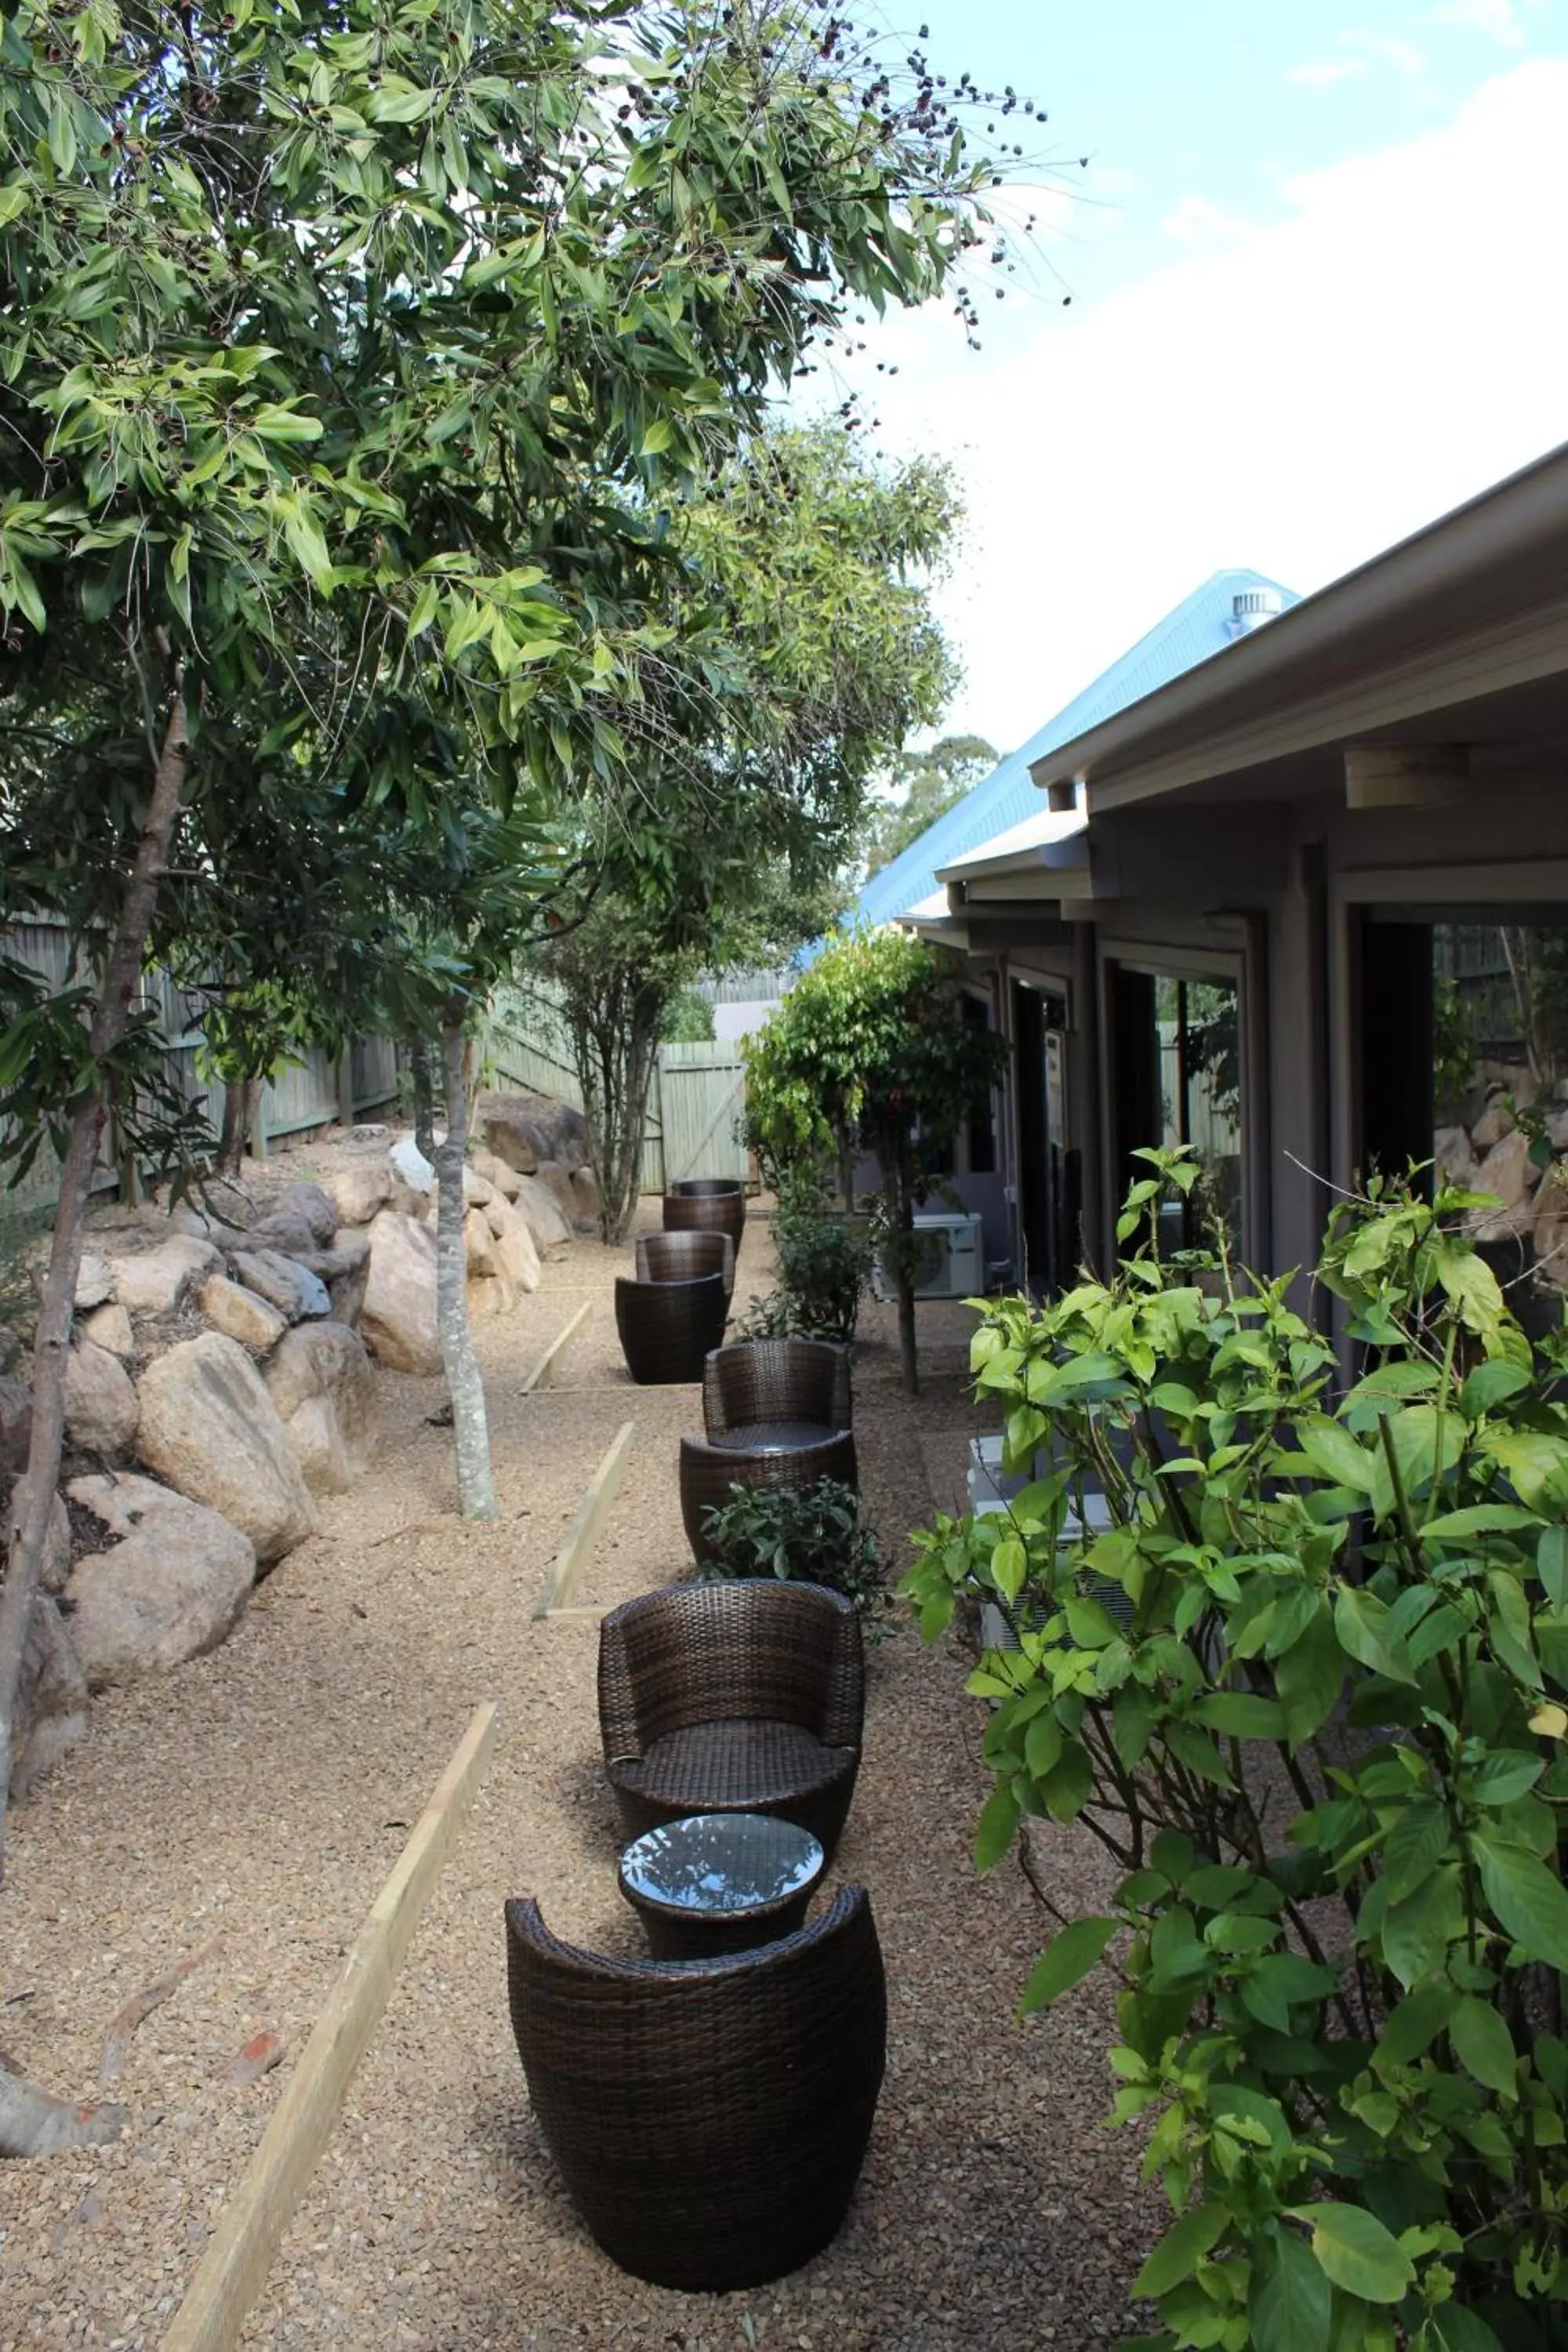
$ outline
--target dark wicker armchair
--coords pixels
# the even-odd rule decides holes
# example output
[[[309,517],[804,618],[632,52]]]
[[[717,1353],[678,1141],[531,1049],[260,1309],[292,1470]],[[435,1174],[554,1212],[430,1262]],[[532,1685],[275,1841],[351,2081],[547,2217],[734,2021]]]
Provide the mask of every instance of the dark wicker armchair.
[[[830,2242],[842,2224],[864,2159],[884,2071],[887,2003],[882,1960],[867,1890],[852,1886],[817,1920],[783,1940],[726,1958],[689,1962],[623,1961],[578,1950],[554,1938],[531,1899],[506,1904],[510,2016],[533,2109],[567,2189],[601,2250],[633,2275],[673,2289],[716,2292],[756,2286],[797,2268]]]
[[[830,1861],[849,1809],[859,1763],[864,1703],[863,1652],[858,1617],[844,1597],[811,1583],[747,1581],[669,1587],[626,1603],[602,1621],[598,1664],[598,1705],[606,1769],[628,1840],[661,1823],[701,1811],[750,1811],[781,1816],[815,1834]]]
[[[717,1349],[709,1359],[703,1373],[704,1420],[709,1439],[716,1443],[759,1429],[811,1428],[818,1438],[853,1426],[848,1350],[834,1343],[801,1338],[742,1342]]]
[[[618,1276],[614,1286],[616,1327],[626,1365],[634,1381],[641,1385],[697,1381],[703,1377],[707,1354],[722,1339],[728,1308],[728,1295],[721,1271],[713,1271],[685,1280],[634,1281]]]
[[[664,1195],[662,1221],[665,1231],[721,1231],[729,1234],[737,1254],[741,1246],[746,1214],[744,1187],[738,1179],[691,1179],[676,1181]]]
[[[637,1277],[639,1282],[676,1282],[718,1272],[722,1278],[726,1297],[732,1293],[735,1258],[734,1244],[727,1232],[690,1230],[639,1236],[635,1244]]]
[[[700,1562],[713,1556],[706,1529],[707,1510],[728,1501],[732,1485],[806,1489],[826,1476],[852,1486],[858,1484],[847,1352],[828,1342],[794,1339],[741,1343],[714,1351],[702,1374],[706,1439],[681,1439],[679,1481],[683,1522],[694,1556]]]

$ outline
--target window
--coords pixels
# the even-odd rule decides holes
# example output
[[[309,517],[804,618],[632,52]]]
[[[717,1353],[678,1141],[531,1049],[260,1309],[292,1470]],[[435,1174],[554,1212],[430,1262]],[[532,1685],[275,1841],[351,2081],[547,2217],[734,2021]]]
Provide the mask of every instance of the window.
[[[994,1095],[989,1087],[973,1108],[967,1126],[967,1172],[973,1175],[994,1173],[997,1163]],[[963,1000],[964,1020],[971,1025],[984,1031],[991,1027],[991,1010],[987,999],[966,992]]]
[[[1112,986],[1112,1067],[1118,1150],[1123,1188],[1149,1171],[1131,1155],[1149,1145],[1189,1147],[1200,1162],[1203,1175],[1185,1202],[1171,1204],[1166,1213],[1169,1247],[1205,1247],[1217,1220],[1238,1248],[1242,1238],[1241,1050],[1238,992],[1236,982],[1222,977],[1116,967]]]

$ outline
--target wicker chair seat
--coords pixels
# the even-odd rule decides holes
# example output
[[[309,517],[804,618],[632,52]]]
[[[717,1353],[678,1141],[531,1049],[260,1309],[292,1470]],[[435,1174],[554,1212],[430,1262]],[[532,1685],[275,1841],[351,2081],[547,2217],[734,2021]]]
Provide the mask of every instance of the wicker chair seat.
[[[887,1987],[868,1894],[847,1888],[822,1916],[787,1937],[727,1958],[623,1961],[575,1949],[552,1937],[531,1900],[506,1905],[510,2010],[533,2112],[566,2186],[598,2245],[623,2269],[658,2284],[696,2293],[753,2287],[798,2267],[829,2242],[843,2222],[869,2138],[885,2063]]]
[[[712,1434],[707,1442],[721,1451],[771,1453],[788,1452],[826,1444],[842,1433],[837,1428],[815,1422],[784,1420],[758,1423]]]
[[[844,1597],[808,1584],[769,1580],[678,1586],[641,1597],[609,1613],[601,1628],[597,1688],[603,1749],[626,1837],[696,1811],[749,1810],[772,1812],[812,1832],[831,1859],[852,1797],[859,1756],[864,1698],[864,1667],[858,1619]]]
[[[819,1816],[840,1831],[859,1761],[854,1748],[829,1747],[797,1725],[756,1717],[690,1726],[654,1741],[641,1759],[611,1761],[624,1820],[636,1809],[639,1831],[700,1811],[757,1811],[776,1815],[816,1834]]]

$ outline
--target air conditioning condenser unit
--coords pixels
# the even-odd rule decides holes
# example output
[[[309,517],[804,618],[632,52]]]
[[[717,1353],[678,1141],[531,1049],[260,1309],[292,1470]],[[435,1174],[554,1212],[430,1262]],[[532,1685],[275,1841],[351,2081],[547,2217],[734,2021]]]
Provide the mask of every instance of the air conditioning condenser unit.
[[[915,1297],[920,1298],[962,1298],[984,1295],[985,1285],[982,1218],[977,1213],[918,1213],[913,1220],[915,1252]],[[886,1301],[895,1297],[895,1286],[886,1259],[879,1258],[873,1266],[872,1287],[877,1298]]]

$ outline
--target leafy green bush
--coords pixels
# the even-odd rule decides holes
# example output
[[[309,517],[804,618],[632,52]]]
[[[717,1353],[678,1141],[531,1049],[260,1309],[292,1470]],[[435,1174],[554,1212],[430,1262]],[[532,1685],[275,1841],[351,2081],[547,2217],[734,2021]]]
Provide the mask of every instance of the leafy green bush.
[[[686,987],[679,990],[670,998],[658,1031],[661,1042],[680,1044],[711,1041],[715,1034],[712,1005],[695,987]]]
[[[871,1529],[862,1522],[858,1491],[844,1483],[825,1477],[807,1490],[732,1485],[730,1502],[708,1509],[704,1528],[718,1554],[699,1571],[699,1581],[766,1577],[821,1584],[845,1595],[867,1621],[874,1621],[890,1605],[886,1568]]]
[[[1545,2352],[1568,2341],[1568,2050],[1562,2034],[1568,1912],[1559,1858],[1568,1790],[1568,1343],[1557,1335],[1533,1354],[1485,1264],[1453,1227],[1475,1196],[1381,1187],[1333,1213],[1318,1277],[1345,1306],[1360,1377],[1337,1399],[1334,1350],[1287,1302],[1289,1284],[1236,1274],[1222,1255],[1204,1286],[1158,1256],[1159,1197],[1196,1179],[1185,1154],[1152,1153],[1121,1224],[1132,1251],[1108,1284],[1087,1279],[1045,1309],[999,1301],[973,1343],[979,1391],[1005,1406],[1007,1465],[1054,1465],[997,1516],[935,1526],[905,1587],[934,1637],[964,1591],[1007,1600],[1022,1647],[986,1654],[969,1687],[994,1703],[984,1742],[996,1780],[978,1832],[982,1867],[1003,1855],[1024,1812],[1087,1825],[1123,1873],[1109,1912],[1064,1924],[1033,1973],[1024,2006],[1048,2004],[1110,1954],[1119,1976],[1116,2119],[1144,2118],[1147,2176],[1162,2179],[1176,2219],[1130,2285],[1158,2305],[1161,2327],[1140,2345],[1260,2352]],[[1102,1493],[1110,1528],[1067,1538],[1067,1516]],[[1126,1595],[1122,1624],[1085,1590],[1091,1571]]]
[[[853,1339],[862,1295],[869,1272],[869,1245],[861,1233],[843,1215],[814,1201],[781,1204],[774,1233],[776,1257],[788,1332],[846,1342]]]

